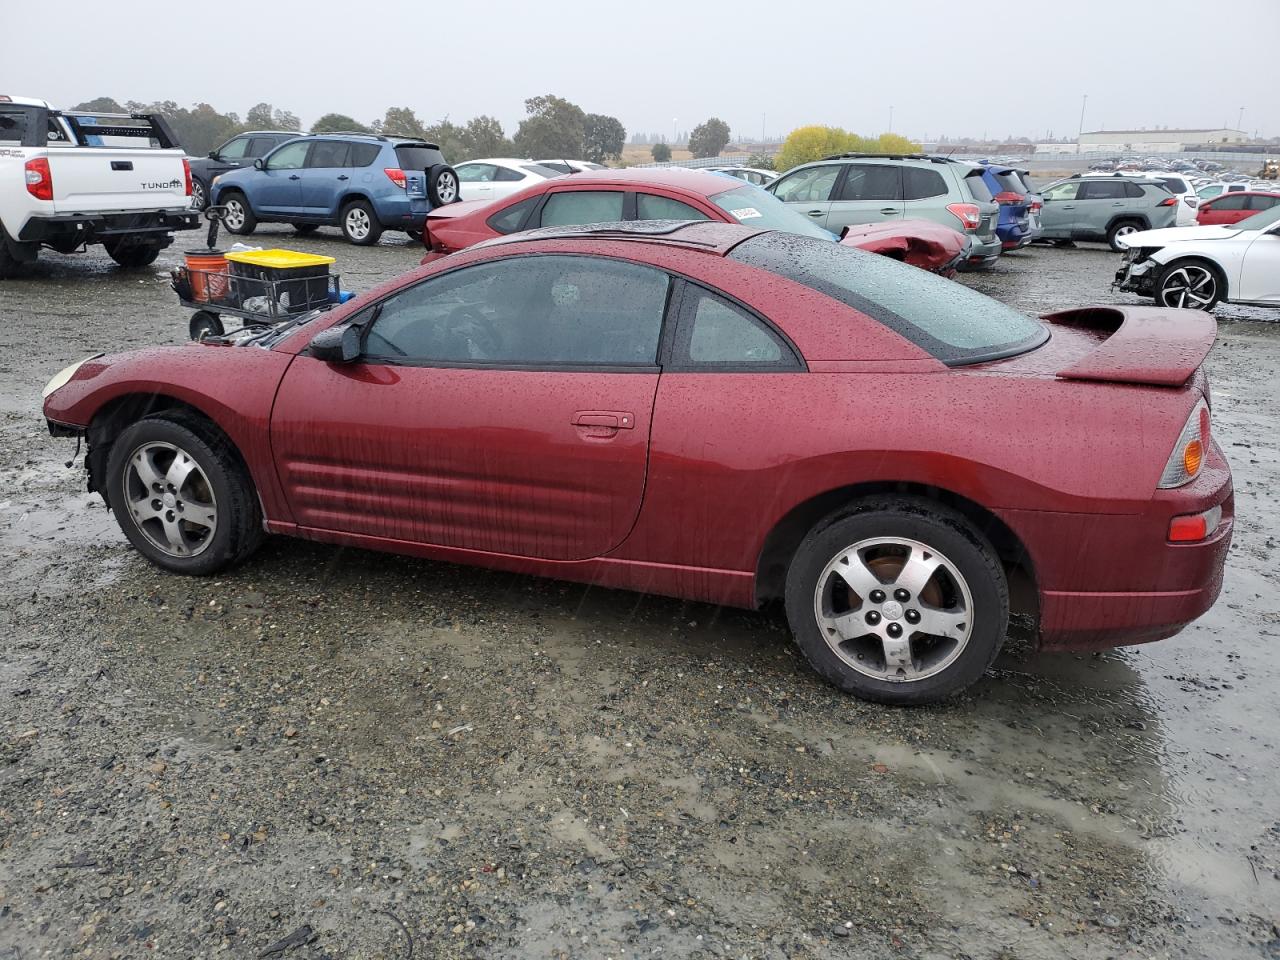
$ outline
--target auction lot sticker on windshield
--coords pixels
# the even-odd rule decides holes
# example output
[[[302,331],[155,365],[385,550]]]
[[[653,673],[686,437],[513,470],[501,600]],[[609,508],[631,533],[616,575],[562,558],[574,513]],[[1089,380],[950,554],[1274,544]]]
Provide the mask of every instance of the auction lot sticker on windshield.
[[[753,207],[747,207],[729,211],[737,220],[741,221],[753,218],[758,218],[763,216],[760,211]]]

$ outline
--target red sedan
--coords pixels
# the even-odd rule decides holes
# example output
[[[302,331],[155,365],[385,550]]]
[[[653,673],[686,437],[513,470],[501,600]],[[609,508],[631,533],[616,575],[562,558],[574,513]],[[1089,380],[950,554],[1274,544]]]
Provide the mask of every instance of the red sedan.
[[[1035,618],[1042,647],[1079,650],[1167,638],[1209,608],[1218,594],[1233,523],[1232,475],[1210,432],[1209,389],[1201,365],[1214,340],[1214,319],[1196,311],[1092,306],[1032,320],[974,291],[884,258],[819,240],[734,224],[639,224],[540,230],[476,248],[413,271],[346,304],[264,332],[88,359],[64,371],[47,386],[44,412],[54,436],[87,436],[89,487],[102,493],[134,547],[163,569],[210,575],[246,558],[271,533],[750,608],[782,598],[797,641],[817,671],[841,688],[874,700],[904,704],[936,701],[978,680],[1000,650],[1011,610]]]
[[[1240,191],[1222,194],[1217,197],[1202,201],[1198,207],[1196,219],[1199,225],[1230,225],[1280,204],[1280,193],[1261,191]]]
[[[835,239],[833,235],[767,192],[727,175],[680,168],[635,168],[628,170],[606,170],[541,181],[500,202],[472,201],[438,207],[428,215],[423,240],[429,251],[420,262],[427,263],[486,240],[533,228],[646,220],[710,220],[784,231],[817,238]],[[864,225],[847,229],[842,242],[950,276],[968,249],[966,236],[940,224],[914,219]]]

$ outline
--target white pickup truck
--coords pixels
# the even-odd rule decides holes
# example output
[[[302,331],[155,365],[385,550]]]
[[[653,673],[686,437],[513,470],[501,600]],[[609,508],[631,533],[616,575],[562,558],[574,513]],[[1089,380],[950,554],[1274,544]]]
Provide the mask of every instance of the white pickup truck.
[[[122,267],[140,267],[154,262],[160,250],[172,243],[172,231],[199,227],[198,213],[191,206],[192,183],[188,163],[167,122],[160,115],[108,115],[58,111],[42,100],[0,95],[0,278],[15,275],[24,264],[35,262],[42,247],[69,254],[96,242]]]

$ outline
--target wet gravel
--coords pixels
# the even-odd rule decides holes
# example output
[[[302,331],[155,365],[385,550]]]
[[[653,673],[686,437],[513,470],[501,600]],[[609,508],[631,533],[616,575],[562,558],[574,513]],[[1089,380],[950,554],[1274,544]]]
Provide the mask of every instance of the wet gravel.
[[[1041,958],[1280,957],[1280,716],[1274,647],[1280,630],[1275,501],[1280,314],[1223,306],[1211,368],[1217,434],[1236,472],[1238,520],[1223,597],[1209,614],[1172,641],[1098,655],[1033,656],[1016,639],[975,689],[943,707],[907,711],[868,706],[824,686],[798,657],[777,612],[757,614],[290,541],[273,542],[234,573],[206,581],[165,576],[139,559],[66,461],[75,444],[50,440],[38,415],[38,388],[65,363],[98,350],[184,339],[186,320],[163,275],[179,256],[169,251],[152,271],[121,273],[104,256],[49,257],[30,279],[0,283],[0,542],[7,571],[0,594],[0,957],[675,957]],[[1119,298],[1107,289],[1117,258],[1098,246],[1022,252],[962,281],[1029,312]],[[329,231],[304,239],[267,227],[259,240],[335,255],[349,287],[363,289],[416,263],[417,250],[391,235],[374,249],[350,248]]]

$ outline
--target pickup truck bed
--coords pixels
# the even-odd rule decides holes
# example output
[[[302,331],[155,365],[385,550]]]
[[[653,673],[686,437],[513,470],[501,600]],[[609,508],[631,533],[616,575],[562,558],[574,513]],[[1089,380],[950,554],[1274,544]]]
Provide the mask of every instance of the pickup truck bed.
[[[159,251],[171,243],[173,231],[199,227],[198,214],[191,207],[191,178],[185,155],[164,118],[158,115],[94,115],[56,111],[43,101],[0,96],[0,277],[17,272],[23,264],[33,262],[43,246],[66,254],[98,242],[123,266],[142,266],[153,262]]]

